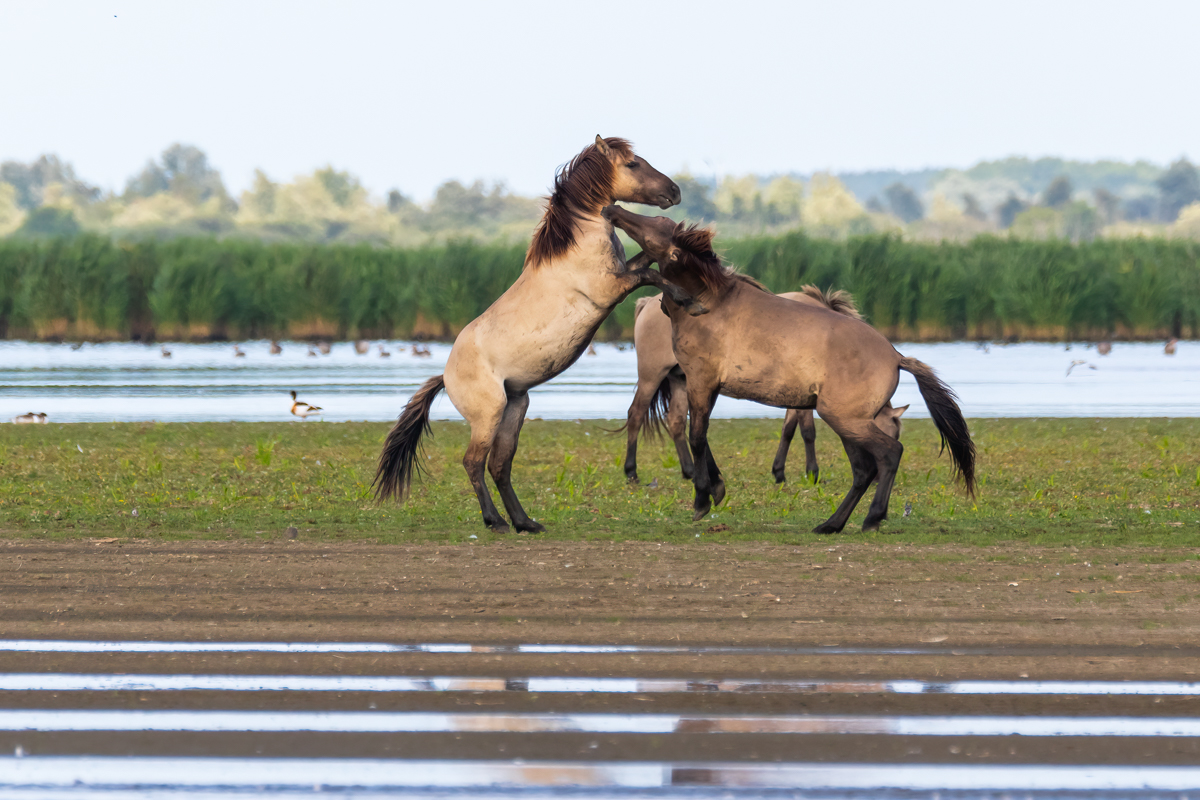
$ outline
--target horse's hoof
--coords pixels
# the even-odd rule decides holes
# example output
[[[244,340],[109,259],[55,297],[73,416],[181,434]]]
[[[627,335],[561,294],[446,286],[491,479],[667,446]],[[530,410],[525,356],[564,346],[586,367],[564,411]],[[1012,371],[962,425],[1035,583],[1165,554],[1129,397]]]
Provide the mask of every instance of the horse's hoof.
[[[628,473],[627,471],[626,475],[627,483],[632,484],[639,484],[639,478],[636,472]]]
[[[698,522],[704,519],[709,513],[711,509],[707,509],[703,510],[696,510],[693,516],[693,522]]]
[[[786,477],[784,471],[780,470],[781,471],[773,471],[773,476],[776,484],[782,484],[786,482]]]
[[[528,533],[545,533],[546,527],[534,520],[530,519],[530,520],[515,525],[518,531]]]
[[[720,506],[724,499],[725,499],[726,493],[725,483],[722,481],[717,483],[712,492],[713,504],[715,506]]]
[[[816,485],[819,481],[819,470],[812,470],[810,471],[806,471],[806,478],[811,484]]]
[[[812,532],[818,534],[834,534],[840,532],[841,528],[833,526],[827,523],[824,523],[814,528]]]
[[[500,522],[489,523],[485,523],[489,529],[496,533],[508,533],[510,530],[510,526],[504,521],[498,521]]]

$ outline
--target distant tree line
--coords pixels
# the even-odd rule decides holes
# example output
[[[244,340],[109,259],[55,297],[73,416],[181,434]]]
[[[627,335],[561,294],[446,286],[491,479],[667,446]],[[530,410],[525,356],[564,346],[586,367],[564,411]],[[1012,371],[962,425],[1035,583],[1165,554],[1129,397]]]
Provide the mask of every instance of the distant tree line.
[[[712,224],[727,238],[802,230],[812,236],[838,238],[875,233],[897,234],[912,240],[959,241],[1002,231],[1018,238],[1084,240],[1135,235],[1200,239],[1200,178],[1192,163],[1182,158],[1165,169],[1144,163],[1069,162],[1058,159],[1009,159],[960,170],[879,173],[704,177],[685,172],[674,176],[682,188],[683,203],[665,213],[677,219]],[[408,247],[457,239],[518,242],[526,241],[541,214],[541,200],[513,194],[500,184],[444,182],[429,201],[418,202],[396,187],[374,198],[354,175],[327,166],[284,183],[258,171],[250,187],[234,198],[204,152],[191,145],[173,144],[129,178],[121,192],[106,192],[78,177],[70,164],[51,154],[27,163],[7,161],[0,164],[0,236],[35,237],[71,236],[85,231],[129,239],[208,235],[223,238]]]

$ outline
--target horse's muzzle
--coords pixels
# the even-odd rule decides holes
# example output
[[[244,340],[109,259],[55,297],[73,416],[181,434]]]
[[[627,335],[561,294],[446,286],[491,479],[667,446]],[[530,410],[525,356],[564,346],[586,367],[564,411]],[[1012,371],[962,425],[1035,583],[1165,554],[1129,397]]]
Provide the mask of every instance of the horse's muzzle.
[[[672,182],[668,191],[659,196],[659,207],[665,209],[678,204],[681,202],[681,191],[678,185]]]

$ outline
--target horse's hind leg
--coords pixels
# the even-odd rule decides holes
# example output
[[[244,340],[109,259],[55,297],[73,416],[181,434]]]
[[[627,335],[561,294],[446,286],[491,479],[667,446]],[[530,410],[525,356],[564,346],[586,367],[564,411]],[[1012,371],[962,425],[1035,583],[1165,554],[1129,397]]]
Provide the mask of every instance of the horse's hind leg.
[[[787,409],[780,437],[780,441],[772,467],[772,473],[777,483],[783,483],[786,478],[786,463],[789,450],[802,412],[796,409]]]
[[[847,494],[838,508],[830,518],[814,529],[814,533],[826,534],[839,532],[843,529],[854,509],[876,475],[876,462],[871,453],[853,438],[838,431],[842,438],[843,444],[852,468],[852,484]]]
[[[500,494],[503,502],[515,528],[519,531],[538,533],[546,531],[544,526],[530,518],[521,505],[512,486],[511,479],[512,464],[517,448],[519,436],[529,403],[528,393],[523,393],[519,396],[509,398],[495,436],[488,461],[488,468]]]
[[[637,466],[637,455],[638,439],[642,426],[647,420],[650,407],[658,387],[658,383],[640,378],[637,386],[633,400],[628,410],[626,426],[627,436],[627,447],[624,465],[624,472],[628,481],[632,483],[638,483]]]
[[[458,410],[470,424],[471,432],[470,440],[462,462],[481,508],[484,524],[496,532],[506,532],[509,528],[508,524],[495,505],[485,479],[485,470],[489,454],[506,408],[507,398],[501,385],[484,381],[460,382],[456,374],[448,370],[446,375],[448,394]]]
[[[815,446],[816,430],[813,410],[809,409],[799,410],[800,430],[805,447],[806,465],[806,475],[815,484],[819,479],[819,465],[817,461]]]
[[[687,439],[687,421],[688,403],[686,389],[686,379],[677,367],[668,376],[670,393],[666,421],[669,432],[675,445],[682,475],[686,479],[692,479],[694,472],[694,466]]]
[[[903,444],[882,431],[878,432],[866,446],[876,462],[879,483],[870,507],[863,523],[863,531],[878,530],[880,523],[887,518],[890,498],[895,478],[903,452]]]

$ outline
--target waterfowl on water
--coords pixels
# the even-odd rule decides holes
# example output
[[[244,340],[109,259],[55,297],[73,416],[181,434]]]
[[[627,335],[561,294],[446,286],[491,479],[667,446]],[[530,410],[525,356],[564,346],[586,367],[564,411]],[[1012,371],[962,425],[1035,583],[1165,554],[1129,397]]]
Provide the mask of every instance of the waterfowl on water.
[[[278,355],[282,353],[282,348],[276,340],[271,340],[269,348],[269,353],[272,355]]]
[[[234,356],[238,358],[245,357],[246,353],[240,349],[239,345],[233,345],[234,352]]]
[[[326,341],[320,341],[317,346],[321,354],[326,355],[330,354],[331,348],[331,344]]]
[[[323,409],[298,400],[296,391],[292,390],[290,394],[293,400],[290,413],[296,416],[303,418],[313,415],[319,415]]]
[[[1164,354],[1173,356],[1176,352],[1176,348],[1179,340],[1176,338],[1172,338],[1167,341],[1164,347]]]
[[[390,357],[391,353],[383,348],[385,347],[381,343],[378,347],[380,357]]]
[[[356,353],[359,355],[367,354],[370,349],[370,342],[367,340],[357,340],[354,345]]]
[[[167,349],[165,345],[160,346],[161,353],[161,357],[166,358],[172,358],[172,352]]]
[[[318,355],[311,345],[309,345],[307,351],[307,356],[311,357],[315,357]]]
[[[16,424],[47,424],[47,414],[38,412],[31,412],[13,418],[12,422]]]
[[[415,344],[412,347],[412,354],[417,357],[431,357],[431,352],[427,346]]]

